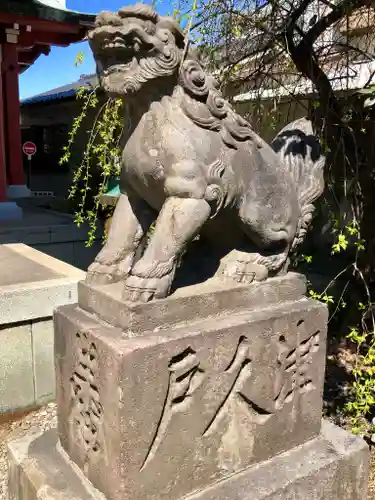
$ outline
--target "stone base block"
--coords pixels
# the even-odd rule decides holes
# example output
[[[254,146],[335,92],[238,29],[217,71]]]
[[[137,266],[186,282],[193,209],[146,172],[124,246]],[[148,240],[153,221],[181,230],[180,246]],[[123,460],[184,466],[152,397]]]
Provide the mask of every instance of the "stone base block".
[[[115,328],[73,305],[60,308],[55,312],[55,362],[57,379],[58,429],[62,447],[97,489],[112,500],[133,499],[174,500],[198,491],[247,468],[315,438],[320,433],[325,356],[327,310],[321,303],[303,298],[259,309],[168,328],[154,332],[130,332]]]
[[[178,325],[206,319],[222,318],[243,312],[274,306],[279,303],[298,300],[306,293],[306,281],[305,277],[296,273],[288,273],[287,275],[270,279],[263,282],[231,287],[213,278],[202,284],[184,287],[178,290],[168,298],[144,303],[133,303],[125,302],[121,297],[124,285],[120,282],[98,287],[91,286],[84,282],[78,283],[78,298],[79,306],[84,310],[94,314],[114,326],[132,332],[137,335],[145,331],[158,331]]]
[[[367,500],[367,488],[368,449],[364,441],[327,422],[323,422],[321,433],[317,438],[263,463],[258,464],[225,480],[215,484],[190,496],[190,500],[270,500]],[[9,492],[11,500],[104,500],[104,496],[93,488],[81,471],[74,465],[60,449],[56,431],[49,431],[43,434],[35,434],[10,443],[8,448],[9,458]]]

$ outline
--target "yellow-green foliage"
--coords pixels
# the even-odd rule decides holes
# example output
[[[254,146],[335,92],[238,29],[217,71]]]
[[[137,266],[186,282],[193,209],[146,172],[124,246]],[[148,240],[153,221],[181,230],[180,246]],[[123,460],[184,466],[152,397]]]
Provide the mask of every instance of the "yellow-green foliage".
[[[75,215],[75,221],[79,227],[87,221],[89,228],[87,246],[91,246],[95,239],[98,215],[101,197],[106,191],[110,177],[119,175],[121,151],[119,145],[123,127],[122,99],[109,99],[100,107],[93,124],[90,128],[88,141],[82,156],[82,161],[75,170],[69,195],[69,199],[79,198],[78,210]],[[89,92],[84,88],[78,91],[77,96],[82,102],[82,109],[80,114],[74,121],[67,145],[64,149],[64,153],[59,164],[68,163],[71,158],[71,151],[79,129],[83,125],[89,109],[99,107],[99,100],[97,94],[98,88]],[[95,188],[95,192],[93,196],[93,203],[88,204],[88,195],[91,190],[94,172],[98,173],[100,178],[99,183]]]

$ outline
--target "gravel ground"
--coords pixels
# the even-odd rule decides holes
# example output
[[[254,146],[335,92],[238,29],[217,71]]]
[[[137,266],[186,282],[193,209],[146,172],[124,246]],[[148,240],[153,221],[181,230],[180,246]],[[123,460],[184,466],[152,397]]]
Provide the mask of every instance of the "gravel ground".
[[[31,429],[36,427],[40,429],[46,430],[57,426],[56,407],[55,403],[51,403],[45,407],[22,416],[15,420],[6,422],[0,422],[0,500],[8,500],[8,495],[7,480],[8,476],[7,457],[6,443],[10,440],[20,437],[28,433]]]
[[[6,445],[7,441],[20,437],[28,433],[31,429],[36,427],[45,430],[56,427],[57,423],[56,410],[56,403],[50,403],[50,404],[38,410],[27,414],[14,420],[3,423],[0,422],[0,500],[9,500],[8,496],[7,479],[8,475],[7,464],[7,456]],[[369,482],[369,491],[368,500],[375,500],[375,450],[372,450],[371,457],[371,466]]]

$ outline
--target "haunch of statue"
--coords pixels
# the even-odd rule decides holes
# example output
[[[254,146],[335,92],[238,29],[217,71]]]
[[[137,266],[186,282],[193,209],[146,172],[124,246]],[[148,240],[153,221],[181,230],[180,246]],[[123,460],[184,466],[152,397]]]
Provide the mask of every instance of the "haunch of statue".
[[[145,301],[168,296],[179,257],[196,235],[216,250],[222,261],[216,273],[220,279],[245,283],[278,275],[286,271],[290,253],[303,240],[314,209],[312,204],[321,194],[324,188],[323,169],[325,160],[313,135],[311,123],[306,118],[290,124],[281,131],[270,146],[254,133],[247,121],[240,117],[223,97],[214,78],[204,71],[194,50],[188,47],[183,33],[174,19],[160,16],[148,5],[139,4],[122,8],[118,13],[103,12],[97,18],[96,27],[90,34],[90,44],[96,59],[102,88],[112,96],[124,96],[129,112],[121,176],[121,195],[117,204],[107,242],[89,269],[87,280],[94,284],[124,281],[124,299]],[[148,244],[144,249],[145,235],[157,215],[156,224]]]

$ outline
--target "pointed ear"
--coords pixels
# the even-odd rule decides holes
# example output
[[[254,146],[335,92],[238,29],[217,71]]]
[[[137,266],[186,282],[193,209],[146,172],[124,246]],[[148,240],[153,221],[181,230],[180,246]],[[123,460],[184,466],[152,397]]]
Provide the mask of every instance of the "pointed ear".
[[[174,18],[168,16],[164,16],[159,18],[159,22],[157,24],[157,28],[167,29],[174,35],[176,42],[177,46],[183,48],[185,44],[185,35],[182,29],[179,24]]]

